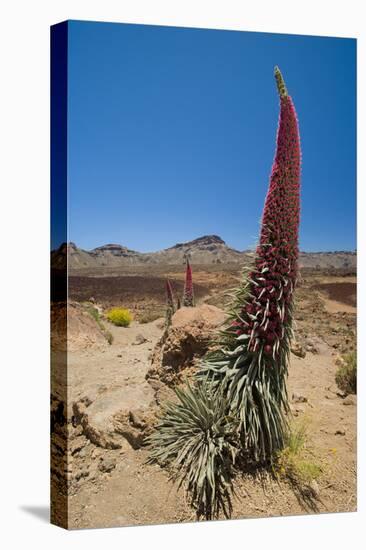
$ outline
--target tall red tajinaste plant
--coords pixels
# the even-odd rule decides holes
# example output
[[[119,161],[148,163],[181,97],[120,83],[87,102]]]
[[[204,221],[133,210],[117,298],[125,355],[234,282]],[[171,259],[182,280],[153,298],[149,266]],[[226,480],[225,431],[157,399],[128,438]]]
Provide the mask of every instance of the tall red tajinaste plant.
[[[285,334],[285,328],[292,314],[293,293],[296,285],[298,264],[298,238],[300,207],[300,140],[296,112],[291,98],[288,94],[280,70],[276,66],[275,73],[281,103],[276,152],[262,219],[260,241],[256,251],[255,269],[247,277],[250,284],[249,291],[252,299],[245,304],[238,319],[234,323],[236,334],[245,334],[249,335],[248,346],[251,351],[262,350],[267,354],[272,354],[275,358]]]
[[[231,511],[230,490],[234,464],[238,456],[259,463],[271,461],[285,444],[288,427],[287,420],[288,404],[286,381],[292,331],[293,299],[297,276],[300,174],[300,144],[297,119],[293,102],[288,94],[280,70],[275,67],[275,76],[280,98],[280,113],[275,156],[262,218],[260,237],[252,267],[246,271],[242,283],[236,292],[227,323],[213,346],[214,350],[205,357],[197,374],[197,385],[176,391],[178,399],[165,413],[150,440],[152,447],[151,459],[179,468],[180,483],[186,482],[197,510],[205,513],[206,518],[217,517],[219,509]],[[188,286],[191,284],[191,272],[187,263]]]
[[[186,260],[186,272],[184,289],[183,296],[183,306],[188,307],[193,307],[194,305],[193,279],[192,274],[192,269],[188,257]]]
[[[245,274],[243,283],[236,293],[228,324],[221,334],[222,349],[206,357],[200,375],[207,375],[216,386],[224,387],[230,398],[232,412],[239,413],[242,439],[245,448],[251,451],[256,459],[260,458],[264,460],[271,458],[274,452],[283,446],[287,428],[286,414],[288,407],[286,384],[290,346],[292,335],[293,301],[298,273],[298,238],[300,211],[300,166],[301,162],[300,141],[297,117],[293,102],[288,93],[280,71],[277,66],[274,72],[280,99],[280,111],[275,156],[262,218],[261,230],[253,267]]]

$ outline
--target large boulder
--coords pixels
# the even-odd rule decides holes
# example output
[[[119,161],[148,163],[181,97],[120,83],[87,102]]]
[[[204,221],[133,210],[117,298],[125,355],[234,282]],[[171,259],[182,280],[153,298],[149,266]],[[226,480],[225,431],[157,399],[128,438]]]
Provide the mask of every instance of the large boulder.
[[[214,335],[226,320],[226,314],[220,309],[212,305],[204,304],[197,307],[184,307],[178,310],[172,317],[171,324],[166,330],[154,350],[152,356],[152,364],[146,377],[153,385],[155,380],[159,380],[169,385],[175,384],[181,380],[182,371],[195,366],[200,358],[205,355],[210,348]]]
[[[83,434],[95,445],[108,449],[117,449],[122,447],[124,439],[135,449],[142,445],[145,437],[150,433],[155,422],[156,402],[153,387],[144,381],[143,384],[132,386],[127,390],[123,387],[117,387],[109,390],[98,392],[94,395],[85,396],[78,401],[73,403],[73,425],[81,425]]]

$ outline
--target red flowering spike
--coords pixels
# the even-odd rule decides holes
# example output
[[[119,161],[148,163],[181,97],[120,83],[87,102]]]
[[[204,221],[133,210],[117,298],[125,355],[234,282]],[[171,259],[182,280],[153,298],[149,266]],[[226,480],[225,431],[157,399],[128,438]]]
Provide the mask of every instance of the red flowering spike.
[[[257,317],[267,318],[276,316],[281,324],[288,323],[291,316],[293,291],[296,285],[298,254],[298,234],[300,210],[300,142],[296,112],[291,98],[288,93],[280,71],[276,66],[275,74],[280,100],[280,113],[275,156],[263,213],[259,244],[257,248],[255,264],[258,271],[251,274],[251,283],[249,292],[255,296],[262,309],[262,316],[257,313]],[[260,332],[261,344],[265,345],[275,339],[280,340],[272,331],[274,326],[264,324],[265,330]],[[251,313],[251,304],[245,309]],[[258,281],[258,277],[265,280]]]
[[[259,300],[263,309],[264,316],[273,317],[282,325],[289,322],[293,305],[292,295],[296,285],[298,256],[298,234],[300,210],[300,167],[301,161],[300,142],[296,112],[291,98],[288,94],[282,75],[279,69],[275,67],[275,77],[280,98],[280,112],[275,156],[262,218],[262,223],[256,261],[257,273],[252,276],[254,280],[259,277],[266,279],[266,290]],[[269,332],[268,338],[263,333],[263,343],[273,339],[274,332]],[[249,292],[258,295],[257,287],[252,284]],[[273,326],[266,325],[266,331],[273,331]],[[283,334],[283,330],[279,330],[278,334]],[[279,340],[278,346],[282,345]]]
[[[274,72],[280,99],[280,111],[274,160],[262,217],[260,236],[252,269],[237,292],[227,327],[222,332],[221,351],[204,359],[202,372],[204,376],[210,375],[217,383],[221,381],[233,405],[232,414],[239,408],[244,446],[252,451],[255,458],[267,459],[273,456],[274,450],[283,447],[286,431],[286,419],[283,413],[288,407],[286,384],[293,312],[293,294],[297,279],[299,218],[300,214],[300,142],[297,117],[292,100],[288,93],[280,71],[276,66]],[[239,369],[235,376],[227,376],[231,368]],[[248,377],[243,385],[240,374]],[[243,328],[236,325],[234,321],[243,322]]]
[[[186,262],[186,275],[183,296],[183,306],[188,307],[193,307],[194,305],[193,281],[192,274],[192,269],[188,259],[187,257]]]

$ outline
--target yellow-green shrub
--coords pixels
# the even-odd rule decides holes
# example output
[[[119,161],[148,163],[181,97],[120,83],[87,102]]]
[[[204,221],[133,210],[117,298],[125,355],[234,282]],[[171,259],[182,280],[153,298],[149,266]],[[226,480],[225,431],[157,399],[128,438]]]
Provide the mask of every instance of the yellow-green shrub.
[[[128,327],[132,320],[132,315],[128,309],[120,308],[112,308],[107,314],[107,319],[115,325],[118,326]]]
[[[286,438],[284,448],[277,453],[276,460],[272,463],[273,472],[277,478],[286,478],[293,481],[296,480],[297,484],[309,484],[312,480],[316,480],[322,473],[323,469],[320,463],[314,460],[310,452],[306,450],[307,430],[307,426],[304,420],[302,423],[296,425],[294,424],[290,425]]]

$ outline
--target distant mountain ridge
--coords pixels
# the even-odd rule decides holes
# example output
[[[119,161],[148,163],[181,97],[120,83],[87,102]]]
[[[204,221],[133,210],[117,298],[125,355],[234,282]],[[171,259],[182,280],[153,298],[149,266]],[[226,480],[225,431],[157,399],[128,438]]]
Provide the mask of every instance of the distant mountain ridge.
[[[60,268],[66,265],[66,258],[69,257],[69,269],[76,270],[84,268],[113,267],[153,265],[176,265],[183,264],[187,256],[192,263],[204,265],[229,263],[238,264],[245,264],[253,257],[254,251],[239,251],[228,246],[222,238],[216,235],[206,235],[190,241],[176,244],[171,247],[150,253],[144,253],[133,250],[119,244],[107,244],[88,251],[77,247],[75,243],[64,243],[56,250],[51,252],[51,263],[53,268]],[[300,266],[320,269],[329,268],[355,269],[357,261],[356,252],[337,251],[333,252],[300,252]]]

